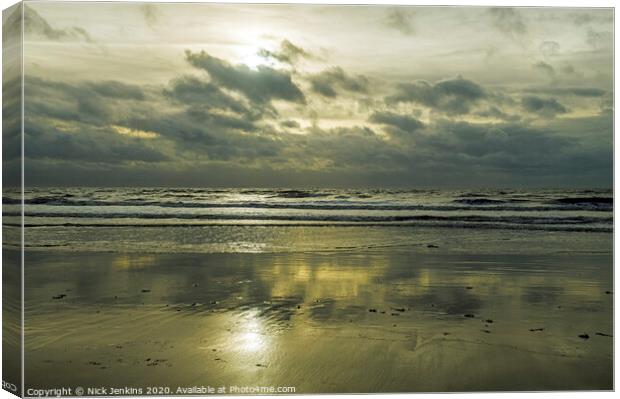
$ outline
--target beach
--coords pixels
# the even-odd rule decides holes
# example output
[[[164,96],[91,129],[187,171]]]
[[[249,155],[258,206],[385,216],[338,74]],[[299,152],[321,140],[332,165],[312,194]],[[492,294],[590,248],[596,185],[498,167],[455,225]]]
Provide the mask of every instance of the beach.
[[[613,206],[609,190],[492,190],[482,191],[234,189],[78,188],[27,190],[25,197],[25,310],[25,387],[31,394],[64,387],[107,388],[89,394],[204,394],[203,388],[224,388],[230,393],[298,393],[442,392],[613,389]],[[19,280],[19,198],[4,195],[5,264],[17,270],[4,269],[6,283]]]
[[[412,252],[361,251],[341,253],[235,254],[133,254],[46,252],[27,252],[26,327],[26,387],[41,389],[80,384],[85,387],[136,387],[165,386],[173,390],[197,386],[291,386],[301,393],[612,389],[612,262],[611,253],[512,255],[441,254],[436,248]]]

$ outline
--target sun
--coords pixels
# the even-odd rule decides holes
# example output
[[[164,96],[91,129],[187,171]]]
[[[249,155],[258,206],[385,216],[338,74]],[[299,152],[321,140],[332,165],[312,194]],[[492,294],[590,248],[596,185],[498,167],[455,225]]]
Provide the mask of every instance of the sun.
[[[256,70],[262,65],[266,65],[267,64],[266,59],[258,55],[258,50],[253,50],[255,51],[249,52],[241,58],[241,63],[245,65],[251,69]]]

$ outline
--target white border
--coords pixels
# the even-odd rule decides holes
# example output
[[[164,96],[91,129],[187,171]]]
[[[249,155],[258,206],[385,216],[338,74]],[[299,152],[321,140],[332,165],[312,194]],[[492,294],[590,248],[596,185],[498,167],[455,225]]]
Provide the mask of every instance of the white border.
[[[298,0],[276,1],[244,0],[231,1],[226,0],[218,1],[204,1],[204,3],[280,3],[303,4],[333,4],[350,5],[359,4],[398,5],[460,6],[491,6],[542,7],[547,6],[570,7],[607,7],[615,8],[615,2],[611,0],[592,0],[588,1],[578,0],[569,1],[565,0],[512,1],[486,0],[426,0],[422,1],[400,0],[387,1],[383,0],[337,0],[333,1],[327,0]],[[449,395],[456,398],[467,397],[504,398],[530,398],[534,395],[542,395],[548,398],[576,399],[598,397],[616,397],[614,392],[584,392],[566,391],[568,392],[530,393],[493,393],[415,394],[415,398],[435,398],[439,395]],[[615,132],[618,125],[614,108],[614,211],[619,204],[616,190],[620,165],[615,162],[615,155],[618,151],[620,145],[615,139]],[[616,104],[619,96],[618,84],[615,78],[618,54],[616,46],[618,33],[614,28],[614,105]],[[620,246],[618,239],[615,232],[620,224],[615,218],[614,223],[614,286],[617,286],[618,276],[615,272],[616,261],[615,255]],[[151,0],[148,2],[161,3],[199,3],[199,1],[167,0]],[[618,381],[618,369],[615,361],[618,357],[618,347],[614,345],[614,382]],[[5,9],[18,2],[14,0],[0,0],[0,8]],[[5,391],[0,389],[0,399],[16,397]],[[614,295],[614,320],[615,322],[618,310],[618,300]],[[23,114],[24,67],[22,61],[22,116]],[[324,398],[348,397],[353,395],[331,395],[320,395]],[[374,396],[382,399],[391,397],[395,394],[379,394]],[[103,2],[97,0],[64,0],[64,2],[78,1]],[[22,162],[22,191],[23,187],[24,171]],[[24,2],[40,2],[40,0],[28,0]],[[22,257],[22,285],[23,281],[23,255]],[[400,397],[414,394],[396,394]],[[22,134],[22,160],[24,147]],[[226,397],[235,398],[243,397],[227,395]],[[121,0],[109,0],[108,2],[121,2]],[[278,396],[264,396],[268,398],[275,398]],[[0,151],[0,166],[2,161],[2,156]],[[22,307],[22,323],[23,321],[23,305]],[[22,368],[22,384],[24,383]],[[0,299],[2,293],[0,284]],[[22,302],[23,300],[23,285],[22,287]],[[22,350],[22,365],[24,360]],[[312,397],[319,395],[304,395]],[[23,131],[23,117],[22,119],[22,133]],[[0,51],[0,64],[2,55]],[[0,173],[0,184],[2,178]]]

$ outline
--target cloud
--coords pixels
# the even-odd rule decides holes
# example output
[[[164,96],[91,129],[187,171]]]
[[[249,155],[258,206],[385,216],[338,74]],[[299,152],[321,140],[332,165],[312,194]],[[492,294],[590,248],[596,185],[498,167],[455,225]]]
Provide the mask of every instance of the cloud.
[[[549,64],[543,61],[540,61],[534,64],[533,63],[533,68],[544,73],[552,79],[556,78],[555,77],[555,69]]]
[[[425,125],[417,119],[410,116],[397,114],[390,112],[375,112],[369,117],[369,121],[375,123],[384,125],[388,127],[388,133],[396,135],[400,135],[403,133],[411,133],[423,128]]]
[[[281,42],[279,50],[274,51],[270,51],[266,49],[259,49],[258,55],[266,59],[270,58],[286,64],[293,65],[297,64],[300,59],[318,59],[318,57],[311,53],[285,39]]]
[[[394,8],[389,11],[385,17],[384,23],[389,27],[398,31],[405,35],[413,35],[415,31],[413,23],[413,14],[409,11],[404,9],[398,8]]]
[[[145,90],[141,86],[114,81],[100,81],[66,82],[49,80],[29,75],[25,87],[25,94],[28,99],[25,103],[26,112],[33,115],[42,116],[68,121],[78,121],[98,125],[107,124],[112,114],[120,114],[131,112],[132,107],[139,107],[139,104],[146,100]]]
[[[157,138],[153,133],[124,123],[124,119],[129,115],[142,113],[147,99],[146,91],[142,87],[114,81],[97,81],[69,82],[53,81],[33,76],[28,76],[25,88],[25,115],[24,139],[27,144],[26,157],[33,159],[60,160],[87,163],[105,163],[142,162],[155,163],[169,160],[169,156],[162,151],[155,142],[146,143]]]
[[[147,162],[154,163],[174,161],[180,164],[187,158],[191,159],[246,162],[260,159],[264,162],[277,155],[282,144],[266,128],[260,121],[262,114],[254,114],[240,102],[209,83],[190,77],[181,77],[171,82],[169,87],[159,90],[140,88],[115,82],[81,82],[69,83],[30,77],[27,92],[26,112],[29,116],[26,128],[26,139],[29,144],[27,156],[34,159],[57,160],[111,164],[119,162]]]
[[[25,147],[25,157],[32,159],[56,159],[76,161],[91,163],[109,163],[133,161],[152,163],[165,161],[169,158],[155,147],[145,144],[144,140],[134,136],[117,134],[112,128],[91,126],[86,124],[79,124],[79,131],[69,132],[62,131],[48,124],[43,124],[28,120],[25,126],[25,142],[29,143]]]
[[[388,104],[408,102],[420,104],[448,114],[464,114],[469,112],[471,106],[487,96],[487,93],[482,86],[472,81],[460,77],[456,78],[439,81],[433,84],[425,81],[420,81],[413,83],[403,83],[398,85],[396,92],[385,99]]]
[[[530,161],[536,160],[539,155],[552,151],[556,151],[570,144],[568,140],[558,136],[547,134],[543,131],[519,124],[477,124],[462,122],[455,122],[441,121],[435,127],[436,133],[425,136],[417,141],[417,145],[437,151],[441,150],[444,154],[465,155],[477,158],[484,158],[493,155],[502,155],[512,159],[521,158],[524,167]]]
[[[602,89],[590,87],[556,87],[552,88],[530,88],[526,90],[527,92],[540,93],[546,93],[558,95],[570,95],[580,97],[601,97],[608,93],[607,91]]]
[[[389,143],[367,126],[355,126],[351,127],[340,127],[329,129],[321,129],[317,127],[313,127],[306,130],[306,135],[291,135],[289,145],[282,151],[287,159],[293,159],[300,163],[296,168],[322,170],[328,172],[347,170],[376,169],[385,170],[399,167],[399,162],[403,157],[403,150]]]
[[[542,116],[554,117],[558,114],[568,113],[568,109],[560,103],[554,98],[543,98],[535,96],[526,96],[521,99],[521,104],[524,109],[529,112],[538,114]]]
[[[223,60],[212,56],[205,52],[196,53],[186,50],[186,59],[192,66],[206,71],[214,83],[242,94],[252,101],[258,103],[268,103],[273,100],[281,100],[298,103],[305,103],[305,96],[292,80],[290,73],[264,66],[260,66],[255,70],[251,69],[245,65],[238,65],[234,66]]]
[[[512,8],[503,7],[501,8],[491,8],[489,12],[492,18],[492,22],[494,27],[505,35],[514,39],[525,34],[527,30],[524,20],[520,13],[516,9]]]
[[[487,109],[477,112],[476,115],[487,118],[497,119],[507,121],[516,121],[520,119],[519,115],[508,114],[501,110],[495,106],[490,106]]]
[[[143,100],[145,99],[145,95],[141,87],[137,85],[123,83],[116,81],[102,81],[98,82],[86,82],[84,87],[93,91],[93,92],[105,97],[121,99]]]
[[[285,120],[280,122],[280,125],[287,128],[300,128],[300,124],[297,122],[293,120]]]
[[[257,115],[252,113],[247,105],[240,99],[238,99],[226,93],[216,85],[210,82],[206,82],[194,76],[182,76],[171,81],[169,87],[164,89],[163,93],[169,98],[182,104],[200,107],[206,109],[228,110],[240,114],[256,117]]]
[[[351,92],[364,93],[368,90],[369,83],[369,79],[362,75],[352,76],[348,74],[340,67],[334,67],[317,74],[310,76],[309,79],[313,91],[326,97],[336,97],[338,93],[336,89],[339,89]]]
[[[54,28],[32,8],[24,4],[24,30],[26,35],[42,36],[54,41],[73,40],[82,40],[88,42],[94,42],[87,31],[80,27],[75,26],[62,29]]]

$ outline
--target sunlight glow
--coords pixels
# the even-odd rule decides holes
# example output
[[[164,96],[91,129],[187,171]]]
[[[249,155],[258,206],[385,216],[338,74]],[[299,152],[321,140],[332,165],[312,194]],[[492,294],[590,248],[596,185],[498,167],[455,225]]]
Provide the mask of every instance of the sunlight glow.
[[[243,326],[243,330],[238,333],[237,340],[239,349],[245,352],[257,352],[266,350],[268,347],[268,334],[266,334],[265,327],[258,311],[257,310],[253,310],[244,315],[241,325]]]
[[[151,131],[147,131],[136,129],[132,129],[124,126],[114,125],[113,124],[112,129],[118,134],[133,137],[151,139],[160,136],[156,133]]]
[[[257,70],[260,65],[266,65],[267,63],[265,59],[257,54],[258,51],[254,51],[254,52],[244,56],[241,61],[244,64],[250,68],[250,69]]]

